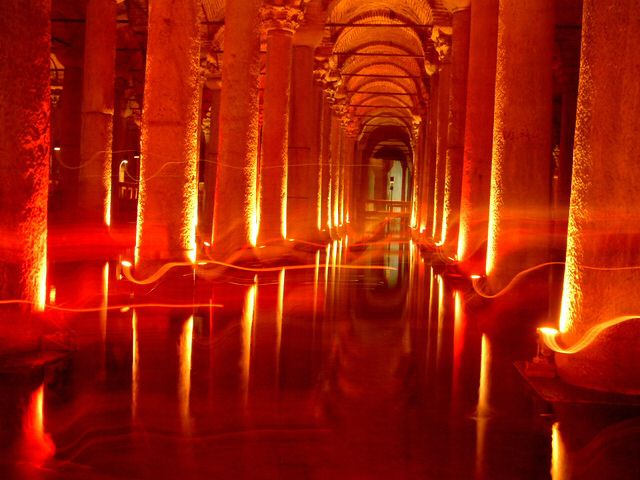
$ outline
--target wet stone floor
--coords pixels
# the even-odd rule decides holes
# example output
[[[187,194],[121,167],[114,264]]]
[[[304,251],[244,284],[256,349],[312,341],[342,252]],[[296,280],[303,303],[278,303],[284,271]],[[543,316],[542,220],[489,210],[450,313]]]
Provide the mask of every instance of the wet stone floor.
[[[62,263],[51,265],[49,301],[61,306],[88,307],[86,312],[53,311],[45,317],[44,347],[60,354],[43,366],[32,365],[0,371],[0,478],[15,479],[527,479],[640,479],[640,411],[630,408],[589,405],[550,405],[538,398],[515,368],[513,362],[532,358],[537,352],[535,329],[545,309],[531,310],[522,291],[517,299],[481,299],[467,281],[439,275],[431,260],[410,243],[392,243],[356,249],[338,241],[318,253],[305,253],[308,268],[251,273],[211,268],[173,272],[152,285],[134,287],[121,277],[119,263]]]

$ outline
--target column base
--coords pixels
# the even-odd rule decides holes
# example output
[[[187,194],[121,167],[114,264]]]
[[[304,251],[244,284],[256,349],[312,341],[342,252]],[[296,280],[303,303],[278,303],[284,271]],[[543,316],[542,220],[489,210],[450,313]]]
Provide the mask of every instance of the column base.
[[[640,395],[640,357],[638,353],[640,349],[640,319],[635,319],[610,328],[604,331],[589,345],[585,349],[573,354],[554,354],[559,377],[565,382],[575,386],[599,391],[629,395]]]

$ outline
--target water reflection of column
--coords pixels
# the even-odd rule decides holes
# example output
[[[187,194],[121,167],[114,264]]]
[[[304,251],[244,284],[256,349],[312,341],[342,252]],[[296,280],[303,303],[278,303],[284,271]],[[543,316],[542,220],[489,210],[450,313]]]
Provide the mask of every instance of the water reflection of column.
[[[478,395],[478,400],[476,412],[476,478],[483,479],[488,478],[486,465],[487,449],[486,445],[487,439],[487,431],[490,413],[489,398],[489,394],[491,386],[489,372],[491,357],[490,343],[486,335],[482,335],[479,384]]]
[[[256,275],[253,283],[246,292],[242,313],[241,325],[242,337],[241,372],[241,387],[245,406],[247,405],[249,397],[249,393],[251,374],[252,343],[254,324],[256,315],[257,279]]]
[[[178,399],[181,422],[183,433],[189,433],[191,429],[190,404],[191,382],[192,349],[193,341],[193,328],[194,318],[192,314],[183,324],[178,346],[178,357],[179,361],[178,368]]]
[[[45,432],[44,417],[44,383],[40,383],[30,395],[23,419],[23,432],[20,456],[39,465],[52,456],[55,450],[55,446],[52,441],[51,437]]]
[[[571,477],[571,472],[568,461],[566,447],[561,432],[559,422],[555,422],[552,426],[551,439],[551,447],[552,451],[551,462],[551,476],[552,480],[569,480]]]
[[[107,331],[108,309],[107,311],[109,294],[109,262],[105,262],[102,269],[102,286],[101,309],[99,313],[100,333],[101,357],[101,375],[105,378],[107,371],[106,373],[107,364],[106,366]]]
[[[138,326],[138,320],[136,310],[133,310],[131,319],[132,337],[132,363],[131,370],[132,368],[131,399],[131,407],[132,419],[134,422],[138,419],[139,397],[139,388],[140,384],[139,369],[139,349]]]

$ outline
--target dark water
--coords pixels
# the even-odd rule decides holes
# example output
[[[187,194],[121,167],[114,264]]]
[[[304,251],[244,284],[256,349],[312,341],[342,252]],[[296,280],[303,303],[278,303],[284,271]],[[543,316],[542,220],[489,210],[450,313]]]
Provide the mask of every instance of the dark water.
[[[551,406],[536,398],[512,364],[536,354],[535,326],[547,307],[533,309],[525,293],[514,299],[485,300],[477,296],[466,282],[436,275],[427,258],[407,243],[352,249],[338,242],[326,251],[307,255],[311,268],[255,274],[207,269],[200,276],[177,270],[154,285],[134,288],[120,278],[117,264],[57,264],[49,274],[57,305],[114,306],[136,303],[199,304],[197,308],[134,308],[76,314],[58,312],[47,317],[46,348],[72,351],[51,366],[3,372],[0,387],[2,415],[0,478],[279,479],[564,479],[575,478],[640,479],[640,412],[609,407]],[[395,271],[371,270],[371,265],[394,266]],[[333,267],[342,264],[362,267],[348,270]]]

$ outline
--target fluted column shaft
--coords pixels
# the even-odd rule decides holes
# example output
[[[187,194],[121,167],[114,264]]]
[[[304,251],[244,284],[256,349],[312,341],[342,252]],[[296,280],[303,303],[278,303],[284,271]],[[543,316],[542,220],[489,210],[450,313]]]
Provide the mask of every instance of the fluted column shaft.
[[[467,99],[460,211],[460,227],[457,253],[459,262],[469,262],[472,257],[479,259],[468,267],[476,273],[483,273],[486,253],[487,228],[489,209],[492,146],[493,142],[493,124],[498,14],[498,0],[475,0],[471,12],[471,16]]]
[[[551,2],[511,0],[501,0],[499,6],[498,36],[490,207],[486,269],[492,288],[498,289],[505,285],[520,271],[547,261],[550,220],[550,185],[552,98],[552,58],[554,34],[554,8]]]
[[[47,209],[50,149],[50,79],[49,62],[51,39],[49,0],[35,0],[27,2],[19,0],[8,0],[3,3],[0,19],[0,49],[3,59],[0,65],[0,146],[0,239],[0,297],[4,299],[23,299],[33,303],[38,310],[44,307],[46,291],[47,251]],[[23,333],[16,328],[12,333],[14,338]]]
[[[195,232],[197,220],[197,185],[199,105],[200,35],[200,4],[195,0],[152,0],[149,12],[149,20],[143,115],[141,137],[140,183],[137,226],[136,263],[162,260],[195,261]]]
[[[81,219],[92,224],[103,224],[107,226],[111,224],[112,158],[113,124],[115,89],[116,24],[116,0],[88,0],[87,5],[85,36],[81,126],[81,138],[80,151],[81,167],[79,171],[79,193],[77,206]]]
[[[224,257],[227,253],[249,245],[255,245],[257,236],[257,172],[258,138],[258,85],[260,70],[260,12],[261,0],[239,0],[227,3],[225,13],[225,49],[223,57],[222,92],[220,111],[219,149],[214,208],[214,226],[212,240],[217,255]]]
[[[262,8],[264,27],[267,31],[267,51],[264,93],[264,120],[262,136],[262,160],[260,168],[260,218],[259,243],[281,240],[287,238],[287,206],[289,123],[292,57],[292,36],[302,18],[300,10],[284,6],[268,6]]]
[[[640,1],[612,2],[586,0],[584,4],[580,74],[572,185],[570,207],[563,303],[560,330],[564,332],[562,343],[571,346],[592,327],[622,315],[637,316],[640,312],[640,298],[637,294],[637,286],[640,279],[640,253],[638,246],[640,239],[640,173],[638,166],[640,115],[640,50],[636,47],[640,42]],[[561,377],[568,382],[595,389],[640,394],[640,325],[637,319],[612,328],[599,336],[591,345],[577,354],[555,356]]]

